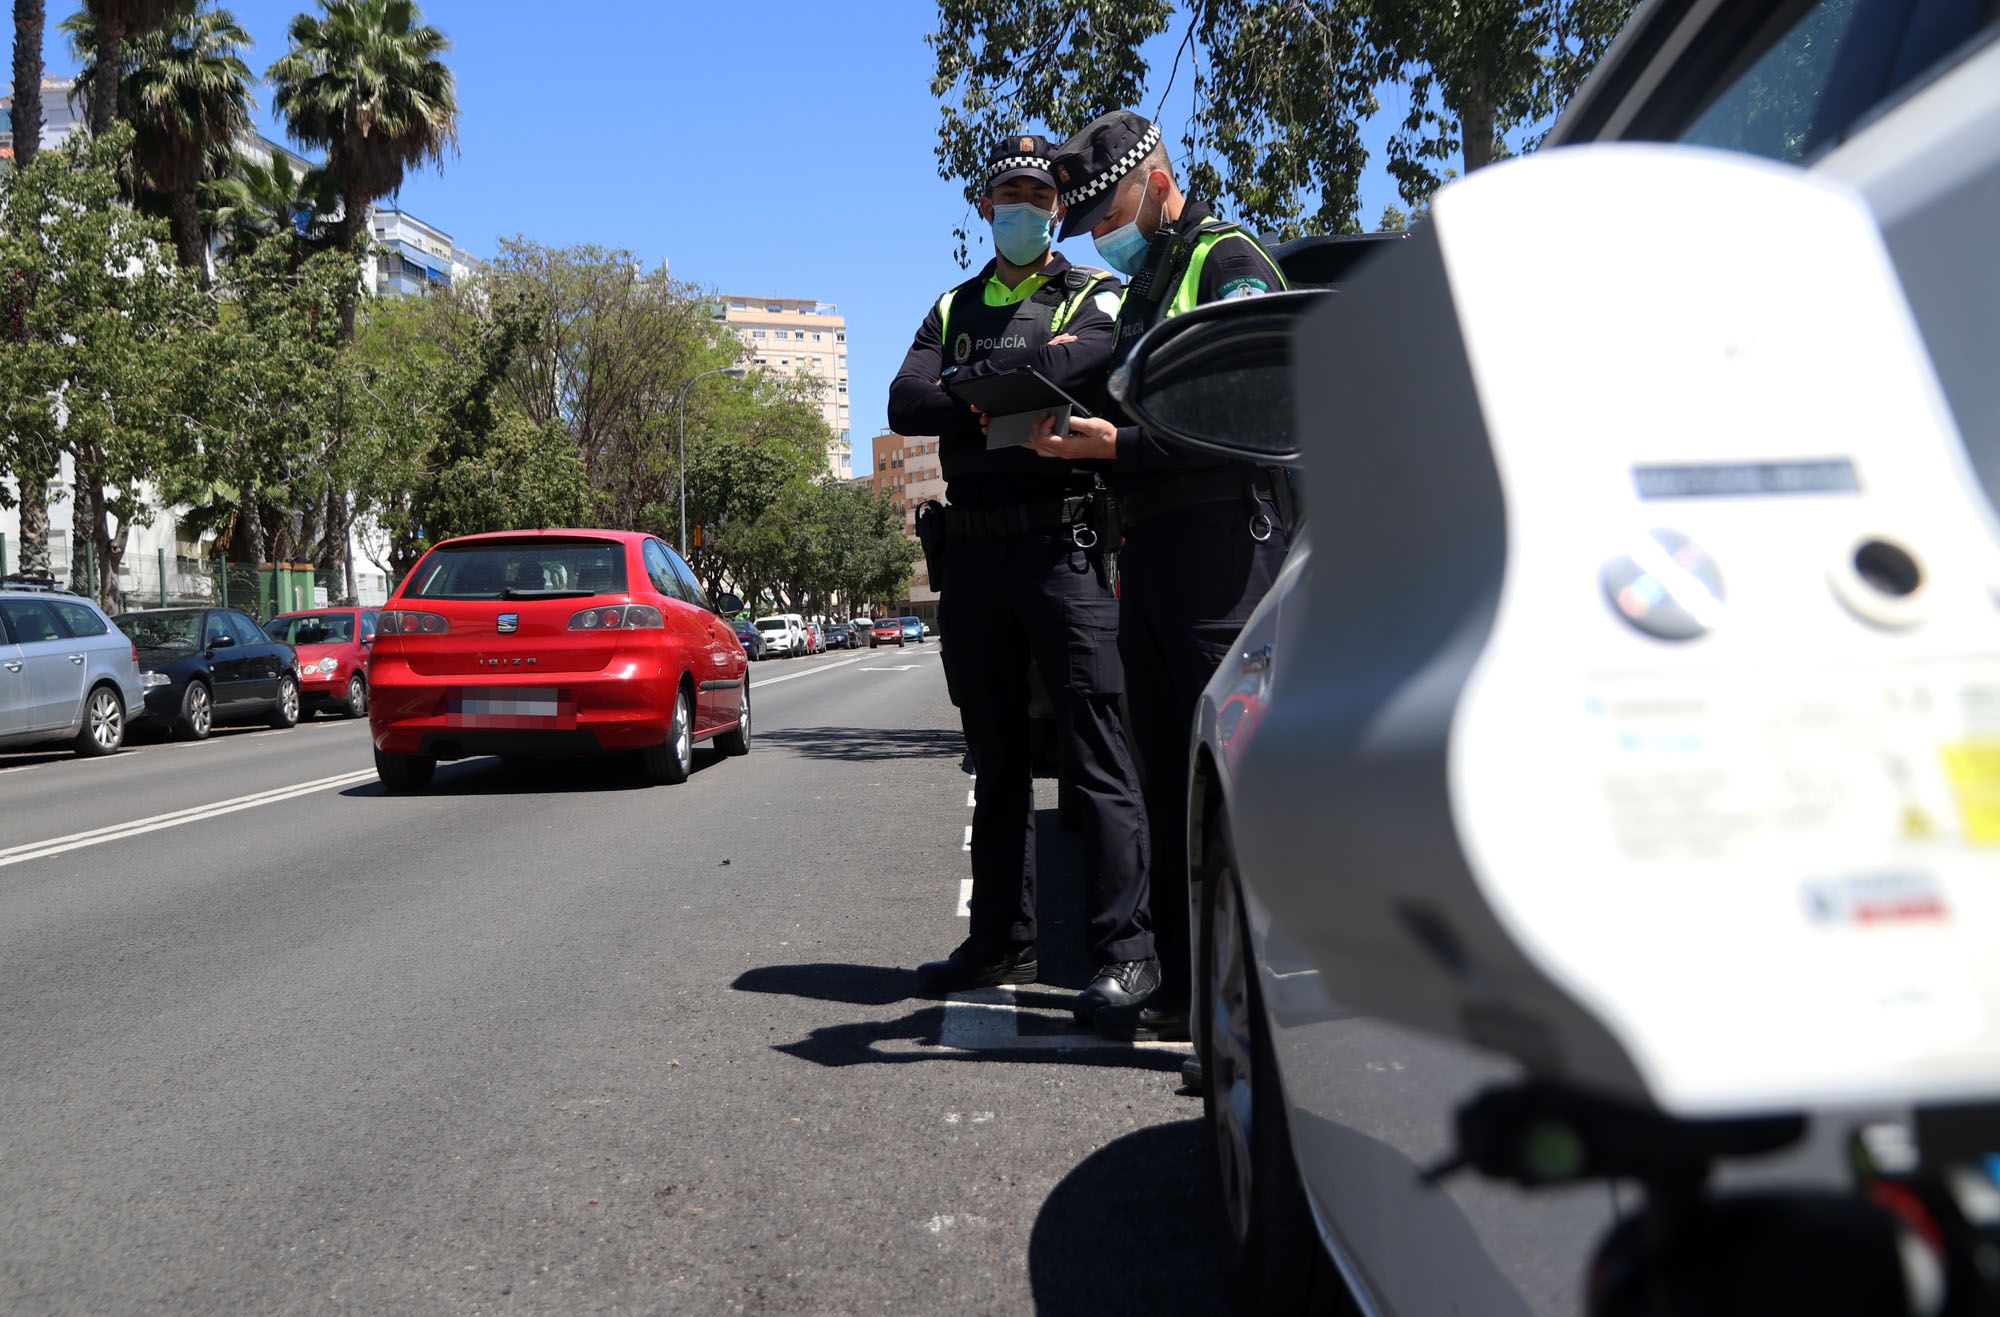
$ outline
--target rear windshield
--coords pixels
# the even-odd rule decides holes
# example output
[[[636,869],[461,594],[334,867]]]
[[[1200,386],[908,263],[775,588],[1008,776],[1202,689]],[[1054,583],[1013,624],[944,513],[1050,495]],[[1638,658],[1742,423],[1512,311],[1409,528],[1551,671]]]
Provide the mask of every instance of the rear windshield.
[[[354,615],[346,613],[323,615],[281,616],[264,624],[264,631],[275,641],[296,646],[347,643],[354,639]]]
[[[619,542],[574,540],[511,544],[448,546],[429,554],[404,592],[404,597],[445,600],[481,600],[627,593],[625,544]]]
[[[145,649],[190,650],[198,648],[197,637],[201,614],[197,613],[124,615],[114,619],[117,626],[137,647]]]

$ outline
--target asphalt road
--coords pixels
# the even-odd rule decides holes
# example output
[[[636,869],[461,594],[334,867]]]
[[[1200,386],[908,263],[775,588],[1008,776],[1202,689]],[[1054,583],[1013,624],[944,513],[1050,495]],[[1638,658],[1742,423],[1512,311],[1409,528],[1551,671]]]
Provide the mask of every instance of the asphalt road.
[[[286,732],[223,732],[199,747],[157,742],[102,761],[0,753],[0,1307],[8,1313],[165,1311],[1210,1313],[1217,1311],[1216,1214],[1195,1101],[1176,1094],[1181,1050],[1103,1046],[1067,1027],[1066,998],[1087,981],[1074,850],[1042,790],[1044,986],[945,1004],[912,998],[910,967],[957,944],[969,787],[933,644],[754,666],[755,747],[746,760],[703,752],[687,785],[643,789],[625,764],[445,765],[428,794],[390,798],[374,783],[364,727],[327,720]]]

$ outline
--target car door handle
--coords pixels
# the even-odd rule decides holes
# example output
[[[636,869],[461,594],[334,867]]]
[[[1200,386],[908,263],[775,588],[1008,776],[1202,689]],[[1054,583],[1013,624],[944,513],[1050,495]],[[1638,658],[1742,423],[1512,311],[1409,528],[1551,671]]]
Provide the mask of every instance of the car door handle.
[[[83,665],[86,661],[86,656],[79,654],[68,655],[69,660],[72,664],[79,665]]]
[[[1242,656],[1241,670],[1245,674],[1267,673],[1272,665],[1274,646],[1269,643],[1259,649],[1245,652]]]
[[[11,673],[18,673],[22,671],[24,663],[16,661],[7,661],[4,665],[5,669]]]

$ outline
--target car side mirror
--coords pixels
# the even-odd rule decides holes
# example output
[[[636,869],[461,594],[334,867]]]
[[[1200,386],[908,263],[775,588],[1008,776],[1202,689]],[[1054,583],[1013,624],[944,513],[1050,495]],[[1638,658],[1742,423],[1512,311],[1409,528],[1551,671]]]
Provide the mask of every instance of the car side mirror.
[[[375,633],[369,632],[362,635],[359,643],[364,646],[371,646],[375,641]]]
[[[730,615],[741,611],[744,606],[743,600],[737,595],[730,593],[722,593],[714,601],[717,613],[725,615]]]
[[[1325,291],[1297,291],[1205,304],[1161,323],[1143,337],[1125,363],[1112,373],[1110,389],[1134,418],[1156,437],[1183,446],[1261,464],[1295,465],[1301,458],[1291,373],[1293,331],[1305,313],[1323,304]]]
[[[210,651],[234,646],[236,642],[232,634],[222,634],[211,638],[206,647]]]

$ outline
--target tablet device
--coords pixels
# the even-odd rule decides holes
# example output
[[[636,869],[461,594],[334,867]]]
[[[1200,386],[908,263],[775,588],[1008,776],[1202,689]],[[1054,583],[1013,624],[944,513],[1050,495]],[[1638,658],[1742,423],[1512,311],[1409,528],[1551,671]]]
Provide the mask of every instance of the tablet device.
[[[953,396],[979,409],[988,416],[986,448],[995,449],[1024,444],[1030,439],[1033,423],[1041,415],[1052,413],[1057,417],[1054,434],[1068,434],[1068,419],[1073,415],[1090,415],[1087,408],[1030,366],[964,380],[947,381],[946,386]]]

